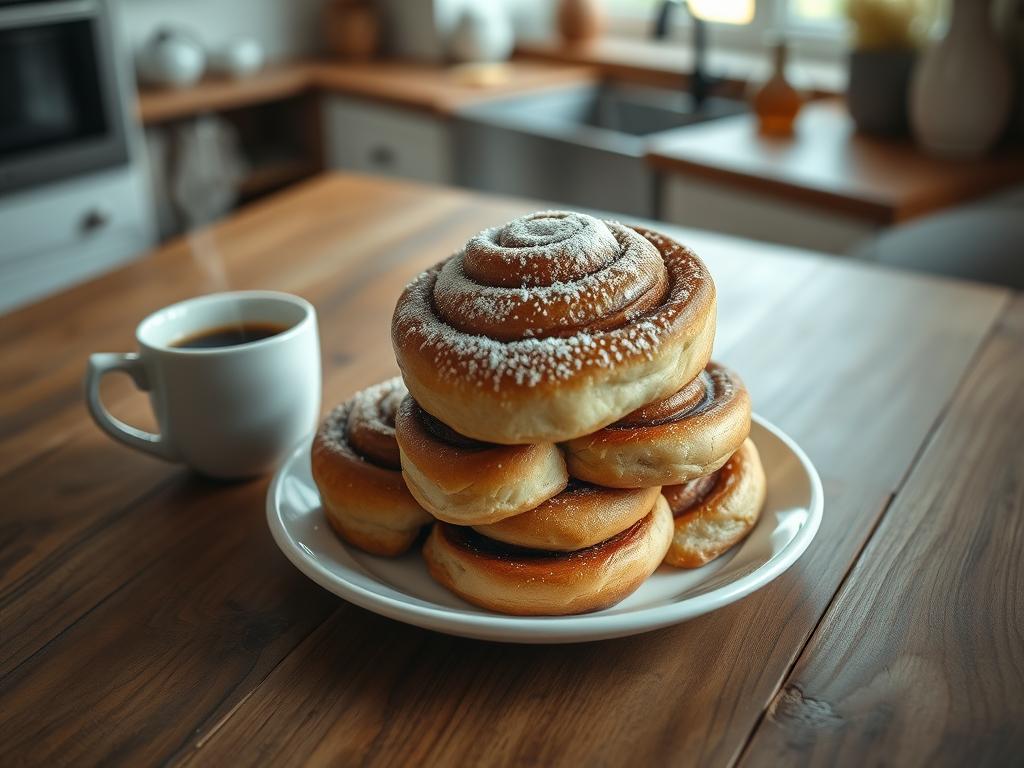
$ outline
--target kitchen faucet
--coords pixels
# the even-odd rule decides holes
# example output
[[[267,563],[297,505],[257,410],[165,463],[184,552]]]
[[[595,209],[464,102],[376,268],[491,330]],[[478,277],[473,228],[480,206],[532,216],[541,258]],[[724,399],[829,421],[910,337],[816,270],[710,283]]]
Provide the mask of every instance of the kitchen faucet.
[[[699,111],[708,97],[716,81],[707,72],[706,64],[707,46],[707,23],[694,13],[688,0],[662,0],[657,13],[652,36],[656,41],[668,38],[669,26],[674,6],[683,6],[691,17],[693,25],[693,34],[692,41],[694,64],[690,80],[689,90],[695,111]]]

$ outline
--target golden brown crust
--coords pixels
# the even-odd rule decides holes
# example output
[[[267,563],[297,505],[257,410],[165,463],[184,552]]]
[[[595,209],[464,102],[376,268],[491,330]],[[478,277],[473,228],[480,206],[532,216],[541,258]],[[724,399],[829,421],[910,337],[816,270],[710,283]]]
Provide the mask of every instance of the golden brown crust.
[[[403,553],[413,544],[423,526],[433,519],[415,500],[407,489],[394,459],[398,454],[393,427],[394,409],[406,390],[400,379],[395,378],[364,390],[336,408],[324,419],[314,439],[311,454],[312,474],[321,496],[325,515],[332,528],[342,539],[372,554],[395,556]],[[357,452],[353,445],[359,445],[366,453]]]
[[[468,529],[441,523],[435,526],[424,547],[423,553],[431,575],[441,584],[467,601],[492,611],[516,615],[566,615],[601,610],[617,603],[636,590],[656,569],[663,558],[671,539],[672,522],[667,503],[659,494],[649,514],[628,529],[606,541],[585,549],[567,553],[556,553],[522,549],[495,542]]]
[[[672,543],[665,558],[667,564],[682,568],[697,568],[720,556],[746,537],[755,526],[762,510],[766,494],[766,477],[754,442],[747,438],[737,451],[714,476],[710,484],[704,477],[691,482],[690,486],[678,486],[662,489],[669,502],[674,516]]]
[[[477,532],[491,539],[520,547],[550,551],[575,551],[600,543],[627,529],[649,513],[661,489],[657,487],[638,489],[610,489],[586,483],[572,483],[566,490],[533,509],[490,525],[473,526]]]
[[[421,275],[407,287],[397,304],[392,326],[393,345],[408,388],[420,405],[465,436],[502,444],[558,442],[580,437],[613,422],[642,405],[677,391],[706,366],[715,334],[715,289],[708,271],[697,256],[681,245],[654,232],[598,222],[608,237],[594,235],[593,219],[576,214],[548,214],[514,222],[498,231],[519,227],[513,237],[471,267],[467,251]],[[576,230],[558,240],[561,221],[583,222],[587,236],[575,243]],[[466,325],[476,316],[496,334],[519,336],[511,339],[490,338]],[[563,251],[572,256],[554,284],[552,266]]]
[[[492,523],[533,509],[562,491],[569,480],[561,452],[553,443],[509,446],[481,442],[463,437],[428,414],[410,397],[406,397],[398,408],[395,425],[404,476],[409,490],[422,506],[438,519],[459,525],[475,525]]]
[[[696,377],[680,390],[666,398],[646,405],[606,428],[563,444],[570,473],[573,477],[617,488],[625,488],[680,484],[715,471],[737,450],[749,433],[751,417],[751,402],[746,387],[737,375],[725,367],[712,362]]]

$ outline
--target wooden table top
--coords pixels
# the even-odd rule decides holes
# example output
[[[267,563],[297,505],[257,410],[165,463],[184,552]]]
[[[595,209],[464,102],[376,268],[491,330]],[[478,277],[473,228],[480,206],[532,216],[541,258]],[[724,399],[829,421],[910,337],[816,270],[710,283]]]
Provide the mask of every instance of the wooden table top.
[[[465,106],[482,101],[590,81],[596,78],[596,70],[590,67],[539,61],[518,60],[488,67],[433,66],[421,63],[388,60],[354,63],[326,60],[280,63],[243,78],[209,77],[192,86],[177,88],[144,88],[139,91],[137,113],[142,124],[154,124],[214,111],[221,111],[284,99],[317,90],[347,94],[446,116]]]
[[[799,116],[794,137],[771,137],[758,134],[755,116],[747,114],[702,123],[650,141],[648,160],[660,170],[698,176],[742,190],[758,192],[887,225],[903,221],[990,193],[1016,183],[1024,183],[1024,152],[1001,150],[991,156],[967,161],[931,157],[907,140],[873,138],[857,132],[844,104],[837,99],[806,103]]]
[[[236,484],[207,481],[113,442],[90,423],[80,387],[88,352],[133,349],[133,327],[145,314],[175,300],[222,288],[272,288],[303,294],[319,309],[323,343],[324,409],[396,370],[389,341],[391,307],[405,282],[479,230],[542,205],[365,177],[331,175],[248,207],[203,235],[176,241],[122,269],[0,319],[0,710],[0,764],[144,765],[348,764],[780,765],[812,759],[821,765],[1010,764],[1024,755],[1024,484],[1024,298],[998,289],[908,274],[710,234],[677,233],[706,259],[720,296],[716,357],[739,370],[752,392],[756,410],[798,439],[822,473],[826,495],[824,521],[808,552],[784,576],[742,601],[688,623],[630,638],[573,646],[515,646],[453,638],[393,622],[341,601],[303,577],[274,546],[264,519],[268,478]],[[114,376],[104,394],[117,416],[147,427],[148,404],[127,382]]]

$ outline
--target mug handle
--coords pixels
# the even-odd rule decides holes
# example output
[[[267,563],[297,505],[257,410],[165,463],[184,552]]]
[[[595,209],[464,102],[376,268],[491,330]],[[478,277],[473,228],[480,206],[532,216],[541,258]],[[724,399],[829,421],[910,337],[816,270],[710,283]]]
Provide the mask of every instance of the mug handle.
[[[173,461],[177,459],[176,453],[162,435],[147,432],[127,424],[116,418],[107,410],[100,397],[100,381],[105,374],[116,371],[122,371],[128,374],[140,390],[147,392],[150,388],[143,364],[137,353],[94,353],[89,358],[85,384],[87,404],[92,417],[99,427],[112,437],[132,447],[164,459]]]

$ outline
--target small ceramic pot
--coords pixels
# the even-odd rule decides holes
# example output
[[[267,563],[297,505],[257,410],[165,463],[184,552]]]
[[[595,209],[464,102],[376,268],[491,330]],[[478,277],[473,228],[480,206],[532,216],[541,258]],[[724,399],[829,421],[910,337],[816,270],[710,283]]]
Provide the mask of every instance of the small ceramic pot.
[[[910,80],[917,52],[907,49],[875,49],[869,50],[856,50],[851,53],[849,63],[849,83],[847,93],[847,104],[858,130],[870,134],[889,136],[907,135],[909,129],[908,114],[908,97]]]
[[[570,42],[587,42],[600,36],[605,29],[605,15],[600,0],[561,0],[558,10],[557,17],[558,28],[563,38]]]
[[[213,68],[220,74],[232,77],[243,77],[254,73],[261,69],[264,63],[264,53],[262,45],[257,41],[249,39],[243,39],[229,43],[216,53],[212,62]]]
[[[200,79],[206,67],[206,54],[201,44],[191,35],[183,30],[166,27],[157,30],[138,53],[137,64],[140,78],[148,84],[152,85],[181,87],[193,84]]]
[[[337,0],[326,7],[324,21],[324,32],[328,48],[340,58],[352,61],[367,61],[373,59],[379,51],[381,35],[380,24],[376,11],[368,4],[346,0]]]

